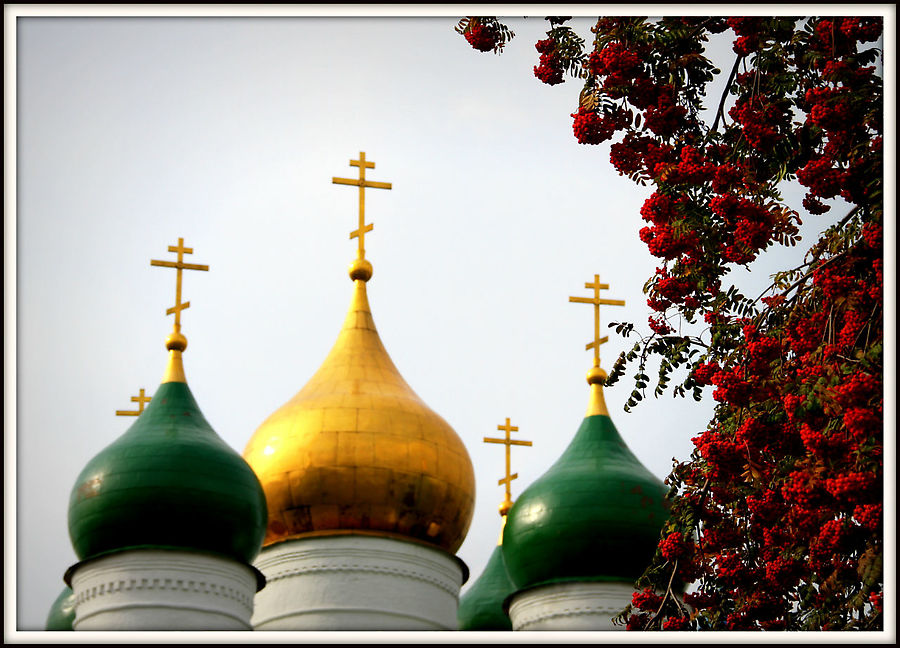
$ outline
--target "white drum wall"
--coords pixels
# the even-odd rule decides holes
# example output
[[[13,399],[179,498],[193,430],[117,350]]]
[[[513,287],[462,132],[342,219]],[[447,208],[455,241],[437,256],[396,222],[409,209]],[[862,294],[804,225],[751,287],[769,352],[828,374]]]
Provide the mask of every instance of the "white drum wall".
[[[71,583],[75,598],[75,618],[72,628],[77,631],[94,630],[249,630],[257,579],[252,569],[235,561],[207,554],[161,550],[130,550],[91,560],[77,567],[72,576]]]
[[[252,622],[255,630],[456,630],[459,591],[463,581],[463,567],[457,558],[441,550],[410,542],[377,536],[339,535],[285,541],[263,549],[254,565],[266,576],[267,586],[257,594]]]

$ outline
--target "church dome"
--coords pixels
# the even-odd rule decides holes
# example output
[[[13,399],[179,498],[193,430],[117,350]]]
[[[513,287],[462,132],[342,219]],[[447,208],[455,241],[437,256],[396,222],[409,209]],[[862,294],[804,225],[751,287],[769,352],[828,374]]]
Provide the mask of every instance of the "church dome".
[[[614,425],[603,402],[601,370],[588,374],[592,392],[588,412],[569,446],[547,472],[524,491],[510,510],[503,536],[503,553],[510,576],[519,590],[539,585],[570,581],[614,581],[633,582],[650,562],[655,551],[662,526],[669,514],[664,497],[668,489],[630,451]]]
[[[484,569],[479,577],[460,598],[457,617],[459,630],[470,631],[512,631],[512,624],[503,606],[504,602],[517,589],[509,576],[505,563],[501,545],[499,542],[491,554]],[[504,514],[504,524],[507,519]]]
[[[75,617],[74,592],[70,587],[66,586],[58,596],[51,607],[45,625],[45,629],[49,631],[72,631]]]
[[[244,456],[258,476],[267,497],[269,516],[265,545],[296,538],[347,533],[377,535],[424,542],[454,553],[464,540],[473,514],[475,486],[473,466],[465,447],[450,425],[418,397],[399,373],[379,338],[368,302],[365,282],[371,277],[371,264],[360,258],[350,268],[354,286],[349,312],[332,350],[306,385],[291,399],[261,424],[246,446]]]
[[[68,527],[74,550],[81,561],[118,551],[140,548],[159,548],[191,550],[220,554],[247,564],[255,558],[261,548],[266,522],[265,498],[255,475],[240,455],[218,436],[204,417],[184,379],[181,357],[186,341],[176,332],[169,340],[170,359],[165,378],[147,407],[126,432],[92,459],[81,472],[71,493],[68,511]]]

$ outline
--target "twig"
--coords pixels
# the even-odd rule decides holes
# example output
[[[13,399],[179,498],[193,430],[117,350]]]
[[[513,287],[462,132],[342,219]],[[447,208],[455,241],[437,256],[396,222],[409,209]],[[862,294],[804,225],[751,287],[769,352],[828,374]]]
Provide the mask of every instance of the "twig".
[[[658,618],[665,604],[667,599],[671,593],[671,586],[674,579],[674,576],[677,570],[678,559],[676,559],[673,566],[669,581],[667,585],[667,590],[658,609],[654,614],[654,621]],[[674,594],[672,597],[674,602],[675,599]],[[649,627],[649,623],[645,630]]]
[[[843,250],[828,259],[821,264],[807,272],[790,286],[782,292],[787,294],[804,281],[817,270],[823,268],[835,260],[845,254],[848,250]],[[839,229],[845,225],[847,221],[859,211],[859,207],[854,207],[834,228]],[[752,304],[757,303],[771,288],[775,287],[776,283],[772,282],[756,299],[753,300]],[[814,259],[799,266],[795,269],[803,268],[812,265],[821,258],[817,255]]]
[[[743,57],[744,56],[738,55],[731,70],[728,81],[724,89],[717,109],[717,113],[713,124],[710,131],[710,134],[716,132],[720,117],[724,118],[723,109],[724,111],[724,104],[729,92],[730,87],[736,75],[739,64]]]

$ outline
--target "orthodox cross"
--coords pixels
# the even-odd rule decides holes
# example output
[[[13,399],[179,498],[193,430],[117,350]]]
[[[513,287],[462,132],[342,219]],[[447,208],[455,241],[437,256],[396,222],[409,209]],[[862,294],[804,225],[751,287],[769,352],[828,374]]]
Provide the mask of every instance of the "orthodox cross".
[[[518,431],[518,426],[510,426],[510,420],[507,416],[505,425],[498,425],[497,429],[501,431],[505,431],[505,438],[500,439],[484,437],[484,442],[489,443],[493,443],[505,445],[505,454],[506,476],[498,481],[498,485],[505,485],[505,499],[500,508],[501,515],[505,515],[509,510],[512,505],[511,494],[511,481],[518,477],[517,473],[510,473],[510,450],[512,445],[528,446],[532,446],[532,441],[512,440],[509,433]]]
[[[373,224],[365,224],[365,188],[379,188],[391,190],[391,183],[368,181],[365,177],[366,168],[375,169],[375,163],[366,160],[364,151],[359,153],[359,160],[350,160],[350,165],[359,167],[359,179],[350,179],[333,177],[332,184],[339,184],[359,186],[359,214],[358,229],[350,233],[350,238],[358,238],[358,259],[364,259],[365,252],[364,239],[365,233],[373,230]]]
[[[594,298],[569,296],[569,301],[572,302],[593,304],[594,308],[594,341],[586,345],[586,350],[594,348],[594,367],[599,369],[599,349],[600,345],[608,341],[608,336],[600,337],[599,305],[606,305],[625,306],[624,300],[601,299],[599,296],[599,290],[608,290],[609,284],[601,284],[599,281],[599,275],[595,274],[593,283],[585,283],[585,288],[592,288],[594,292]]]
[[[139,392],[139,396],[132,396],[130,401],[139,403],[139,409],[136,411],[130,411],[116,410],[116,416],[139,416],[144,410],[145,403],[149,403],[152,397],[146,396],[144,388],[140,388]]]
[[[177,262],[156,260],[151,260],[151,266],[158,266],[175,268],[177,272],[176,277],[176,305],[166,310],[166,315],[175,313],[175,330],[180,332],[180,312],[190,306],[190,302],[181,303],[182,270],[186,269],[190,270],[209,271],[209,265],[192,264],[184,263],[183,258],[183,254],[192,254],[194,249],[183,246],[183,238],[179,238],[177,246],[168,246],[168,251],[177,253],[178,257]]]

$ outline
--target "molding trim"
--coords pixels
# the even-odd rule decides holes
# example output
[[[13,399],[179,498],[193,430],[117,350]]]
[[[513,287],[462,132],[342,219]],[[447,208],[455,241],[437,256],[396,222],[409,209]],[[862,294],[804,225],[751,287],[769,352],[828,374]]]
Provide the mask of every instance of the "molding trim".
[[[456,629],[456,614],[459,592],[464,576],[460,561],[454,556],[440,549],[385,537],[340,535],[297,539],[275,544],[263,549],[254,566],[266,576],[267,587],[257,595],[253,623],[255,629],[322,630],[331,629],[354,630],[383,630]]]
[[[108,581],[90,585],[90,589],[81,589],[76,593],[75,602],[76,606],[90,601],[105,594],[112,595],[121,592],[142,591],[175,591],[199,593],[227,598],[238,602],[245,606],[248,610],[252,610],[252,595],[248,597],[246,592],[227,585],[191,578],[187,579],[161,578],[131,578],[127,579],[121,578],[116,581]]]
[[[544,630],[586,630],[607,631],[622,630],[625,626],[614,626],[611,620],[620,613],[631,599],[634,589],[631,583],[597,582],[566,582],[536,587],[513,595],[509,605],[509,615],[515,631]]]
[[[390,539],[361,536],[332,537],[323,538],[310,538],[280,543],[262,551],[254,566],[264,573],[268,583],[296,576],[332,572],[353,572],[391,575],[418,580],[438,587],[457,597],[461,586],[461,571],[452,556],[439,550]]]
[[[184,552],[152,550],[129,550],[102,557],[79,565],[72,575],[75,609],[75,630],[111,630],[156,629],[181,630],[249,629],[257,581],[255,571],[249,566],[217,556]]]

